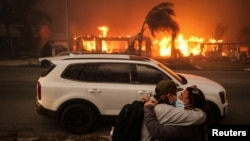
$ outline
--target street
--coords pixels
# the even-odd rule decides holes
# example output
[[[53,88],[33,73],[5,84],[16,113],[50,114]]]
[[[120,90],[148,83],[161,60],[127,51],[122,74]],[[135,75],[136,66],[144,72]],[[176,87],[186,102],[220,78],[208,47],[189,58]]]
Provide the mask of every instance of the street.
[[[55,121],[44,117],[37,114],[35,110],[36,90],[36,82],[42,70],[41,68],[31,67],[33,68],[23,67],[1,67],[0,72],[0,135],[11,134],[17,134],[20,136],[28,137],[41,136],[47,136],[64,135],[69,134]],[[250,98],[249,94],[250,90],[249,83],[250,85],[250,76],[249,72],[239,71],[204,71],[194,70],[184,71],[176,70],[176,72],[188,73],[203,76],[209,78],[218,82],[226,88],[229,101],[229,107],[228,116],[224,118],[221,122],[221,124],[250,124],[250,115],[245,113],[250,113],[249,104]],[[90,134],[108,135],[112,124],[113,119],[105,119],[101,120],[98,128]]]
[[[249,104],[250,98],[250,86],[249,88],[250,80],[250,74],[249,72],[239,71],[177,71],[179,72],[183,72],[198,75],[203,76],[216,81],[224,86],[227,91],[227,94],[229,102],[229,107],[228,116],[224,118],[221,122],[221,124],[250,124],[250,115],[245,114],[250,112]]]

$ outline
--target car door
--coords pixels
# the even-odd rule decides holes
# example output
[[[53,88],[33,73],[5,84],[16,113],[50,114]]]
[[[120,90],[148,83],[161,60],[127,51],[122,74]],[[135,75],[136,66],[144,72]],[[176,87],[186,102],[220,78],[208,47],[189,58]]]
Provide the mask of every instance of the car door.
[[[131,83],[131,76],[130,65],[126,63],[96,63],[92,64],[88,64],[94,66],[95,69],[91,69],[92,73],[86,77],[90,77],[86,86],[86,92],[87,90],[89,100],[97,106],[100,111],[102,115],[117,115],[125,104],[130,103],[136,99],[136,95],[135,84]]]
[[[155,94],[155,87],[157,83],[161,80],[166,79],[171,79],[167,75],[158,69],[153,66],[152,66],[145,64],[135,64],[135,73],[137,85],[136,84],[137,98],[139,99],[149,94]]]

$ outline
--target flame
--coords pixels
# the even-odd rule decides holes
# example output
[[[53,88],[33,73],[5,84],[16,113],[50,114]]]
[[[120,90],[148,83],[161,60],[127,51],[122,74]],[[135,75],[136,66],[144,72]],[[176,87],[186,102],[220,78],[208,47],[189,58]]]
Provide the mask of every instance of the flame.
[[[175,42],[175,47],[179,52],[181,55],[185,57],[195,55],[201,55],[205,56],[205,52],[208,51],[212,50],[211,49],[211,47],[213,51],[218,50],[218,44],[216,43],[221,43],[224,41],[222,40],[218,40],[212,39],[212,38],[208,40],[208,43],[213,43],[209,46],[207,46],[203,47],[202,44],[205,43],[204,38],[196,37],[197,36],[192,36],[187,39],[184,38],[183,34],[179,34],[176,39]],[[159,40],[154,39],[153,46],[156,46],[152,48],[155,49],[159,51],[158,55],[157,53],[156,53],[156,57],[157,55],[165,57],[170,57],[171,55],[171,38],[170,36],[166,36],[164,37],[163,37]],[[157,52],[158,51],[153,51],[155,52]]]
[[[190,36],[188,39],[184,38],[184,34],[180,34],[176,37],[175,42],[175,48],[178,52],[178,54],[185,57],[195,55],[201,55],[206,56],[206,52],[219,50],[218,49],[218,43],[222,43],[224,41],[220,40],[210,39],[206,42],[205,42],[204,38],[199,37],[195,36]],[[86,39],[87,40],[82,39],[81,44],[82,42],[82,48],[88,52],[99,51],[103,52],[108,53],[120,52],[122,50],[126,50],[128,47],[128,42],[124,41],[120,42],[118,40],[114,41],[106,40],[105,39],[107,36],[109,29],[107,26],[99,26],[98,28],[101,32],[101,33],[98,38],[102,39],[101,41],[101,48],[97,50],[97,41],[94,39],[90,39],[92,40]],[[172,42],[171,44],[172,39],[171,34],[172,33],[159,31],[154,34],[158,35],[156,37],[152,39],[151,54],[152,57],[160,57],[158,56],[166,57],[170,57],[171,55],[171,50]],[[147,52],[146,41],[142,40],[142,51]],[[137,40],[134,44],[135,49],[139,50],[139,44]],[[212,43],[208,45],[204,45],[204,43]]]
[[[128,43],[128,39],[130,38],[129,36],[125,37],[121,37],[123,39],[119,39],[120,37],[114,37],[113,39],[115,40],[110,39],[110,37],[107,37],[107,36],[109,29],[107,26],[99,26],[98,29],[99,29],[101,33],[100,33],[99,37],[89,35],[85,36],[81,36],[79,37],[75,36],[74,40],[76,40],[75,44],[77,44],[79,52],[80,51],[92,53],[96,52],[101,53],[116,53],[125,52],[126,49],[127,51]]]
[[[101,32],[102,33],[101,37],[107,37],[107,35],[109,28],[106,26],[99,26],[98,28]]]
[[[177,38],[176,43],[177,41],[177,47],[179,51],[184,55],[182,56],[186,56],[189,55],[188,42],[189,41],[185,40],[183,34],[180,34]]]
[[[162,56],[166,56],[170,55],[171,51],[171,37],[168,36],[167,38],[166,36],[164,37],[158,41],[157,39],[153,41],[153,46],[157,47],[156,48],[156,50],[159,50],[159,55]]]
[[[106,26],[101,26],[97,28],[101,31],[102,34],[101,37],[107,37],[107,35],[109,28]],[[102,52],[110,53],[112,50],[111,51],[109,50],[108,49],[107,45],[105,40],[102,40]]]
[[[175,40],[176,48],[182,56],[198,55],[204,53],[201,50],[201,43],[205,42],[204,41],[204,39],[199,37],[191,36],[188,40],[184,38],[183,34],[179,34]],[[165,37],[158,41],[154,41],[154,45],[159,46],[159,51],[160,51],[159,55],[161,56],[168,57],[171,55],[171,37]]]
[[[211,38],[207,41],[210,43],[222,43],[224,41],[222,40],[218,40]]]
[[[90,52],[95,50],[96,43],[95,40],[89,40],[91,41],[83,40],[82,39],[83,46],[85,50]]]

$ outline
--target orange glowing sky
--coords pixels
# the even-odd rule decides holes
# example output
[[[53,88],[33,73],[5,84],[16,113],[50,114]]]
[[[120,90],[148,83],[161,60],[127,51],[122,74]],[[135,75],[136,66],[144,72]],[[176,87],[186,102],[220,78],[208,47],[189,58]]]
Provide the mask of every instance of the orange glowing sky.
[[[161,0],[68,0],[68,5],[70,24],[70,32],[74,35],[83,35],[88,34],[99,35],[100,33],[97,27],[104,25],[109,27],[109,31],[108,36],[124,36],[129,35],[133,36],[139,32],[145,17],[150,10],[151,9],[158,4],[167,1]],[[181,30],[180,32],[187,38],[193,35],[193,36],[202,37],[206,39],[211,38],[214,33],[216,23],[220,22],[228,24],[228,29],[224,36],[224,40],[233,42],[237,40],[240,29],[244,26],[250,27],[250,18],[248,14],[250,4],[250,0],[170,0],[167,2],[173,2],[176,14]],[[52,28],[55,33],[65,33],[66,24],[65,23],[65,0],[44,0],[40,7],[53,18],[53,23]]]

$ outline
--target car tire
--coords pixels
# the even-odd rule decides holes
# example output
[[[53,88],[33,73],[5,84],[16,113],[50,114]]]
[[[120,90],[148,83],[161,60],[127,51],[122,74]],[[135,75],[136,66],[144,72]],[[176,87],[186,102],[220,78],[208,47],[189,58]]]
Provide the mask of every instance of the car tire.
[[[96,114],[95,116],[94,111],[85,105],[83,104],[74,104],[65,108],[65,109],[62,114],[61,119],[61,123],[64,128],[71,133],[76,134],[80,134],[85,133],[89,131],[95,126],[94,123],[96,123]]]
[[[207,115],[207,118],[206,123],[209,125],[214,125],[219,123],[220,119],[220,114],[219,110],[215,104],[209,101],[207,101],[207,104],[205,110],[204,110]]]

